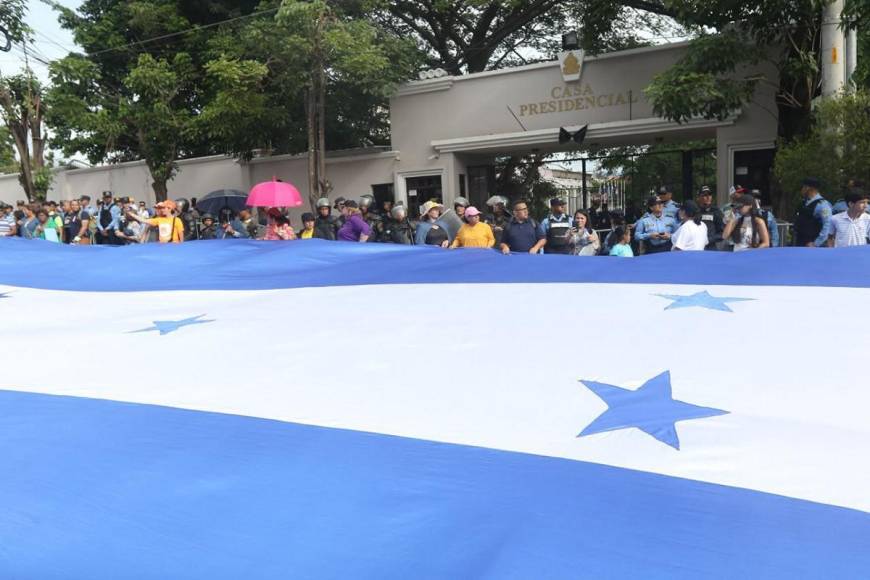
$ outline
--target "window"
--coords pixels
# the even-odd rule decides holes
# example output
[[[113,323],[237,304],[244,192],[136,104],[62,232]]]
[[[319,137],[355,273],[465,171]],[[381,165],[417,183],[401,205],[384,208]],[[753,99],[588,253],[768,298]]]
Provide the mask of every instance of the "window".
[[[495,181],[495,171],[493,166],[489,165],[483,166],[470,166],[467,168],[468,174],[468,196],[470,203],[482,211],[484,211],[486,206],[486,200],[492,195],[492,191]]]
[[[371,185],[372,193],[375,199],[375,205],[377,210],[380,211],[383,207],[383,203],[386,201],[394,202],[394,186],[391,182],[386,184],[375,184]]]
[[[415,217],[419,215],[419,207],[427,201],[433,200],[443,204],[443,198],[441,180],[441,175],[432,176],[410,177],[406,178],[406,187],[408,202],[408,210],[409,216]]]

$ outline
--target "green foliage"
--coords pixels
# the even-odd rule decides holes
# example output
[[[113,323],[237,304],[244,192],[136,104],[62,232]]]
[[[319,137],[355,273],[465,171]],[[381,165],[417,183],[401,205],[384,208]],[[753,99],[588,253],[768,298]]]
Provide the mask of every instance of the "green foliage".
[[[719,35],[704,35],[694,41],[691,49],[676,65],[656,76],[646,92],[653,102],[655,114],[679,122],[685,122],[695,117],[723,120],[751,99],[760,77],[756,76],[732,78],[724,75],[733,74],[740,64],[757,64],[761,55],[758,49],[748,42],[745,37],[732,30]]]
[[[6,30],[9,35],[9,40],[13,42],[19,42],[29,37],[30,31],[24,20],[27,10],[27,0],[3,0],[0,3],[0,27]],[[0,46],[5,46],[5,38],[0,37]]]
[[[695,27],[704,33],[690,43],[686,56],[670,69],[658,75],[647,90],[657,114],[681,123],[693,117],[724,119],[752,99],[759,84],[766,83],[776,87],[780,121],[779,134],[787,140],[806,130],[812,99],[817,95],[820,70],[819,59],[819,45],[822,7],[828,0],[772,0],[761,2],[735,2],[731,0],[665,0],[661,4],[669,8],[677,21],[687,27]],[[746,75],[742,70],[762,63],[770,65],[777,75]]]
[[[841,187],[850,181],[855,179],[870,183],[870,92],[862,91],[821,101],[814,112],[812,128],[805,137],[792,142],[780,144],[775,161],[775,175],[783,190],[792,196],[791,202],[796,200],[800,190],[800,180],[811,175],[822,181],[829,195],[836,197]]]
[[[15,156],[15,150],[12,136],[6,126],[0,125],[0,174],[18,173],[18,165]]]

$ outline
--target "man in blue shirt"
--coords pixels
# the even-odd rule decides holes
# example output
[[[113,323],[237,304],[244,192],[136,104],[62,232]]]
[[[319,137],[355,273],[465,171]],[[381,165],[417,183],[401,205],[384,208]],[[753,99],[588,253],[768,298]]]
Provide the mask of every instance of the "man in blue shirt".
[[[662,186],[659,191],[658,198],[663,203],[663,215],[672,219],[677,223],[679,223],[678,212],[680,206],[673,201],[673,194],[671,190],[668,186]]]
[[[97,244],[108,245],[118,245],[119,242],[115,234],[115,232],[119,226],[121,213],[120,208],[114,203],[112,191],[105,191],[103,194],[102,203],[95,217],[97,230],[96,237]]]
[[[546,243],[546,237],[541,234],[537,224],[529,215],[529,208],[526,200],[518,200],[513,207],[513,218],[505,226],[499,247],[502,253],[506,255],[512,252],[526,252],[532,254],[539,253]]]
[[[651,197],[646,204],[650,212],[635,224],[635,239],[644,244],[646,254],[650,254],[671,251],[671,237],[676,229],[676,223],[674,219],[663,214],[663,204],[657,197]]]
[[[805,178],[802,183],[801,193],[804,199],[802,206],[798,209],[794,224],[795,232],[795,245],[807,247],[825,247],[831,232],[832,205],[820,195],[821,184],[818,179],[812,178]]]

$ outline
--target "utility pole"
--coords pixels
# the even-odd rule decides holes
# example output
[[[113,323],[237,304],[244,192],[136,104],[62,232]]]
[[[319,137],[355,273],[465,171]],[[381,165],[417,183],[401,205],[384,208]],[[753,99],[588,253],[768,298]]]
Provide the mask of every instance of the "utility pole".
[[[834,96],[845,88],[848,79],[846,62],[847,58],[846,30],[843,24],[842,16],[845,0],[834,0],[825,4],[823,8],[821,37],[822,97]]]

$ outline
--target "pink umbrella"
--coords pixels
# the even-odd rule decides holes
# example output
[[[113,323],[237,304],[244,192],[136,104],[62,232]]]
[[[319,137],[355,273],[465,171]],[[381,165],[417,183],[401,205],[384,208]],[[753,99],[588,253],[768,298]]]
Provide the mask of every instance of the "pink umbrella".
[[[301,194],[292,184],[285,182],[279,182],[274,177],[272,181],[264,182],[255,185],[250,191],[246,201],[246,205],[252,207],[296,207],[301,206],[303,202]]]

